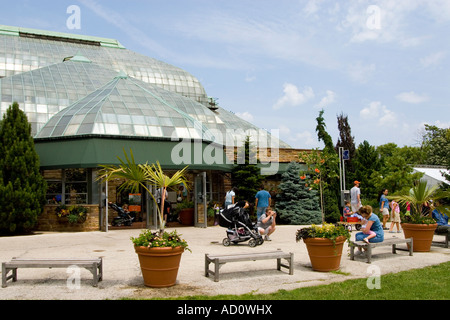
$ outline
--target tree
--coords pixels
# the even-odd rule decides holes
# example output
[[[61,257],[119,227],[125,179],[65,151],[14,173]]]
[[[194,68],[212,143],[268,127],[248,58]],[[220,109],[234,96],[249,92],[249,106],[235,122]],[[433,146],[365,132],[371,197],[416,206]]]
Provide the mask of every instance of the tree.
[[[181,184],[188,186],[186,175],[187,167],[177,171],[170,176],[166,175],[158,162],[155,164],[136,164],[135,161],[132,150],[130,150],[130,157],[124,152],[126,162],[119,158],[118,158],[122,165],[103,165],[99,175],[98,180],[109,181],[116,178],[125,179],[125,182],[120,186],[119,191],[129,188],[134,192],[138,191],[140,187],[144,188],[157,205],[157,201],[148,187],[150,185],[162,190],[160,207],[157,206],[160,227],[159,234],[162,236],[165,232],[164,209],[165,194],[167,189],[171,189],[173,190]]]
[[[278,188],[280,190],[277,196],[276,210],[279,217],[283,222],[290,224],[302,225],[317,224],[322,222],[322,218],[318,193],[319,192],[306,185],[308,181],[300,178],[300,165],[295,162],[291,162],[288,166],[286,172],[282,174],[282,180]]]
[[[251,159],[256,159],[256,152],[252,146],[250,141],[250,137],[247,137],[244,144],[243,148],[243,158],[238,160],[238,164],[233,168],[232,173],[232,182],[233,186],[236,186],[239,190],[235,198],[236,201],[244,200],[249,201],[251,214],[254,208],[252,204],[254,201],[256,193],[258,192],[261,184],[264,179],[264,176],[260,175],[260,169],[257,165],[252,163],[257,161],[251,161]]]
[[[425,124],[425,133],[423,137],[422,148],[424,148],[427,155],[427,159],[426,163],[430,165],[437,165],[446,166],[448,169],[450,166],[450,128],[440,128],[436,126]]]
[[[323,116],[324,110],[321,110],[317,119],[316,117],[317,122],[316,131],[318,135],[318,140],[324,142],[325,146],[322,152],[323,153],[323,157],[327,159],[323,167],[323,171],[321,172],[323,181],[325,183],[323,191],[323,209],[326,221],[330,222],[334,222],[338,220],[340,216],[339,204],[340,194],[338,167],[339,160],[334,148],[333,142],[331,137],[326,130],[326,125]]]
[[[38,216],[42,213],[46,200],[47,183],[39,172],[40,164],[38,154],[36,153],[33,139],[31,135],[31,127],[24,112],[19,109],[19,104],[15,102],[9,108],[4,116],[0,129],[0,233],[7,234],[28,232],[35,226]]]
[[[359,144],[355,152],[355,157],[353,163],[355,171],[355,179],[361,182],[361,197],[368,199],[376,199],[378,193],[378,189],[374,184],[371,178],[373,173],[380,171],[380,165],[379,156],[377,152],[375,147],[370,145],[366,140]]]
[[[413,186],[415,181],[419,180],[423,174],[418,172],[413,174],[413,167],[407,163],[406,159],[402,156],[401,151],[394,143],[388,143],[377,148],[381,161],[380,168],[378,171],[373,173],[371,177],[376,188],[380,191],[384,188],[388,189],[390,193],[406,192],[408,190]]]
[[[346,173],[346,177],[351,181],[356,180],[354,167],[353,162],[355,155],[356,148],[355,147],[354,138],[351,134],[351,129],[348,123],[348,116],[341,113],[342,114],[337,116],[338,125],[339,133],[339,137],[335,149],[338,154],[340,146],[345,150],[349,150],[349,160],[346,160],[345,165]]]

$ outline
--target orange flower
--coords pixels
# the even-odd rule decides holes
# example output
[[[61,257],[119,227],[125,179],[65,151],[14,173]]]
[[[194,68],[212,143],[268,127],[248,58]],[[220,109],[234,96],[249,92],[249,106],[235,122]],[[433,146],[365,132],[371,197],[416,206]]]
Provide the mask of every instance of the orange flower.
[[[319,184],[320,183],[320,179],[316,179],[315,181],[314,179],[314,184]]]
[[[325,163],[325,159],[321,159],[322,160],[320,161],[323,165]]]
[[[320,171],[317,167],[315,170],[316,173],[320,173]]]
[[[305,180],[306,179],[306,175],[302,175],[304,176],[300,176],[301,181],[302,180]]]

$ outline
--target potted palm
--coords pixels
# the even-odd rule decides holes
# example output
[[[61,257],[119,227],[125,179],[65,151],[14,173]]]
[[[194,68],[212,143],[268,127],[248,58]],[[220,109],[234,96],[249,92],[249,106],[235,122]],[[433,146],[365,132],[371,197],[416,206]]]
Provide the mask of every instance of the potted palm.
[[[105,181],[111,179],[120,178],[125,179],[125,183],[121,184],[121,188],[132,190],[136,192],[140,187],[144,188],[156,204],[157,202],[155,198],[148,188],[151,185],[157,188],[162,188],[160,206],[157,206],[159,225],[159,230],[152,232],[149,230],[143,230],[141,234],[136,238],[131,238],[136,252],[138,256],[145,285],[151,287],[166,287],[175,285],[180,261],[182,253],[187,249],[187,242],[180,237],[176,230],[170,233],[165,231],[165,224],[163,211],[166,189],[174,189],[182,183],[187,186],[188,185],[185,176],[187,167],[176,172],[170,177],[164,173],[158,161],[156,164],[136,164],[134,158],[132,151],[130,149],[130,157],[125,153],[126,162],[119,159],[122,165],[101,165],[102,169],[99,178]]]
[[[337,270],[339,269],[344,242],[350,238],[350,232],[342,225],[335,225],[326,223],[321,226],[313,225],[298,230],[296,234],[296,241],[299,242],[302,238],[306,245],[313,270],[318,271],[325,272]]]
[[[402,223],[401,223],[405,238],[413,238],[413,251],[418,252],[426,252],[430,251],[434,233],[437,227],[436,221],[432,218],[430,210],[426,210],[428,205],[432,202],[442,198],[449,197],[450,193],[447,191],[440,191],[438,185],[429,188],[426,181],[420,181],[406,193],[387,197],[392,200],[404,205],[410,205],[410,215],[402,215]]]

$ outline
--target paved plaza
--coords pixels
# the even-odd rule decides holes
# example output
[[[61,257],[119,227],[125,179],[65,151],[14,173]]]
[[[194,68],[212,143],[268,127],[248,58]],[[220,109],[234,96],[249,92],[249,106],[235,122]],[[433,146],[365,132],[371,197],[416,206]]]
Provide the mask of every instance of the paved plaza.
[[[365,259],[350,260],[348,245],[344,246],[340,272],[336,273],[315,272],[311,268],[305,244],[294,240],[298,226],[277,226],[276,232],[271,236],[272,240],[254,248],[249,247],[245,242],[225,248],[222,244],[226,229],[217,226],[204,229],[191,227],[183,227],[177,229],[188,242],[192,252],[185,252],[182,257],[177,284],[170,288],[156,289],[144,287],[137,256],[134,251],[130,238],[139,234],[141,230],[114,230],[107,232],[65,233],[40,233],[28,236],[0,237],[0,262],[9,261],[12,257],[25,258],[80,258],[103,257],[103,279],[96,288],[92,286],[92,274],[86,270],[81,270],[81,281],[78,287],[68,280],[72,275],[68,269],[18,269],[18,282],[8,281],[8,286],[0,289],[0,300],[17,299],[101,300],[105,299],[164,297],[198,295],[261,293],[274,292],[281,289],[290,290],[301,287],[318,285],[358,278],[367,278],[374,275],[374,271],[383,274],[428,266],[450,261],[450,250],[440,246],[433,246],[430,253],[415,253],[410,257],[407,252],[399,251],[394,255],[389,247],[376,247],[373,253],[372,264],[367,264]],[[219,282],[214,282],[212,277],[204,277],[205,254],[219,254],[273,251],[278,249],[294,253],[294,274],[290,275],[284,269],[277,271],[275,260],[236,262],[223,265]],[[385,238],[397,237],[404,238],[402,233],[386,233]],[[435,240],[441,241],[443,236],[435,236]],[[352,231],[352,240],[356,232]]]

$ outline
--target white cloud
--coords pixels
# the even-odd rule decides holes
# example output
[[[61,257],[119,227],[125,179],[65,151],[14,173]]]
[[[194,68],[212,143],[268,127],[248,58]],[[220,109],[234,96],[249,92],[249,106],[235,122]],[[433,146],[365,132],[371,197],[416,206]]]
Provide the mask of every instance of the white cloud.
[[[277,110],[283,107],[288,106],[298,106],[304,103],[315,97],[312,87],[305,87],[303,92],[299,92],[298,87],[293,84],[285,83],[283,87],[284,96],[282,97],[274,104],[273,109]]]
[[[252,114],[248,112],[245,112],[241,113],[236,113],[237,116],[249,122],[252,122],[254,118]]]
[[[424,68],[428,68],[438,66],[445,57],[446,55],[446,53],[441,51],[429,55],[424,58],[420,59],[421,64]]]
[[[376,125],[385,126],[394,124],[397,119],[397,117],[395,113],[387,108],[384,104],[383,106],[380,101],[375,101],[370,103],[368,107],[364,108],[360,111],[360,117],[364,120],[371,120],[376,121]]]
[[[420,95],[416,93],[413,91],[409,92],[404,92],[397,95],[396,98],[401,101],[413,104],[418,104],[424,102],[428,100],[428,97],[425,95]]]
[[[327,90],[326,92],[326,96],[322,98],[320,102],[314,107],[321,109],[322,109],[335,102],[336,95],[335,92],[331,91],[332,90]]]

